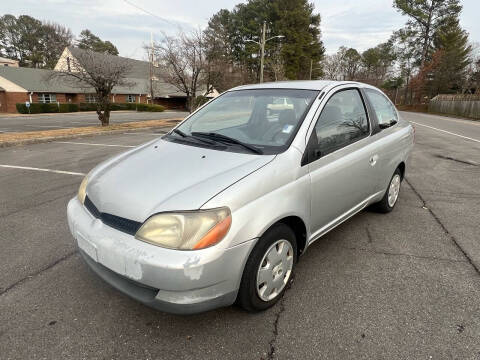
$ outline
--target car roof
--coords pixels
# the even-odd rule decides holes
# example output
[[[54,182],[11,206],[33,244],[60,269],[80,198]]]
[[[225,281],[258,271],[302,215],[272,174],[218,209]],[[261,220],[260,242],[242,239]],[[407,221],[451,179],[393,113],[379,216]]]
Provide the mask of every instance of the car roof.
[[[252,89],[292,89],[315,90],[321,90],[329,86],[335,86],[347,84],[350,84],[358,86],[363,86],[367,84],[350,81],[344,81],[322,80],[298,80],[296,81],[286,81],[270,82],[255,84],[244,85],[238,86],[229,90],[230,91]]]

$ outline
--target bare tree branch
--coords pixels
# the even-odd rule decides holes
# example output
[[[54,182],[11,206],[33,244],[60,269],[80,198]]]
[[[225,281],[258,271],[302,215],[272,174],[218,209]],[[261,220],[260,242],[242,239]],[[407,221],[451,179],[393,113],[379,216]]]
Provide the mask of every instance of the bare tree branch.
[[[160,67],[162,76],[164,81],[174,86],[178,91],[186,94],[188,110],[192,110],[193,101],[197,94],[198,89],[200,85],[204,85],[206,79],[205,75],[207,67],[206,53],[204,35],[200,30],[187,34],[183,33],[179,33],[176,37],[164,35],[163,40],[154,46],[154,52]]]
[[[104,53],[99,53],[88,50],[75,51],[75,57],[67,59],[70,61],[68,68],[62,70],[53,72],[50,76],[50,81],[63,81],[67,82],[72,86],[85,90],[91,89],[96,93],[97,103],[97,114],[103,126],[109,125],[110,109],[110,98],[113,88],[117,86],[128,86],[133,85],[126,79],[132,65],[126,59]]]

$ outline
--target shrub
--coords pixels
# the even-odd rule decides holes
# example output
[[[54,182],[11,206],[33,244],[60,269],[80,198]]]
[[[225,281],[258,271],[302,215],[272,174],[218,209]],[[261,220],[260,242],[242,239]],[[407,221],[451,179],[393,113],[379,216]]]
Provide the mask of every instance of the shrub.
[[[97,104],[93,103],[79,103],[81,104],[65,103],[60,104],[54,103],[47,104],[39,103],[30,103],[30,113],[34,114],[37,113],[55,113],[59,112],[61,113],[83,111],[97,111]],[[111,111],[126,110],[131,110],[153,112],[161,112],[166,109],[160,105],[137,103],[111,103],[110,108]],[[24,114],[28,114],[29,110],[24,103],[17,103],[16,106],[18,112]]]
[[[30,104],[30,108],[29,110],[25,104],[26,103],[17,103],[16,106],[18,112],[24,114],[33,113],[31,114],[42,113],[54,113],[59,112],[59,106],[55,103],[50,103],[46,104],[42,103],[32,103]]]
[[[138,111],[157,112],[162,112],[166,109],[162,106],[160,105],[150,104],[138,103],[136,104],[136,110]]]
[[[138,104],[134,103],[127,103],[128,109],[129,110],[136,110],[136,105]]]
[[[68,112],[78,112],[79,110],[79,106],[76,104],[70,103],[66,103],[64,104],[60,104],[59,107],[59,112],[63,113]]]
[[[79,110],[82,111],[96,111],[97,107],[98,106],[94,103],[80,103],[79,106]]]

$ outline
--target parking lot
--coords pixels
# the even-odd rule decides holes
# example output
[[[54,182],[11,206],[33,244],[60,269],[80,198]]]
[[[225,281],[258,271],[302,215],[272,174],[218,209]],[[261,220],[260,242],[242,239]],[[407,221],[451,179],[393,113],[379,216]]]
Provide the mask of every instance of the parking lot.
[[[401,114],[416,125],[416,145],[408,164],[398,204],[392,213],[383,216],[366,209],[313,244],[299,261],[292,286],[277,305],[262,313],[250,314],[234,306],[198,315],[185,317],[166,314],[145,307],[108,286],[85,266],[69,232],[66,219],[66,203],[75,195],[83,175],[104,159],[155,138],[165,129],[101,136],[0,149],[0,359],[113,359],[348,359],[480,359],[480,123],[411,113]]]

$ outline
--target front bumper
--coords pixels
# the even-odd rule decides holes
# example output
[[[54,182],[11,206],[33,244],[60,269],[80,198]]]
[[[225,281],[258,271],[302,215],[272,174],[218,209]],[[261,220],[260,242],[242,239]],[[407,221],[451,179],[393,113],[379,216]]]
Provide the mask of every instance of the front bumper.
[[[133,298],[147,305],[169,313],[188,314],[201,312],[233,304],[237,294],[244,266],[256,239],[225,249],[214,246],[206,249],[194,251],[181,251],[162,248],[137,240],[132,236],[107,226],[90,214],[75,197],[68,204],[67,213],[70,230],[77,242],[81,254],[91,269],[109,284]]]

